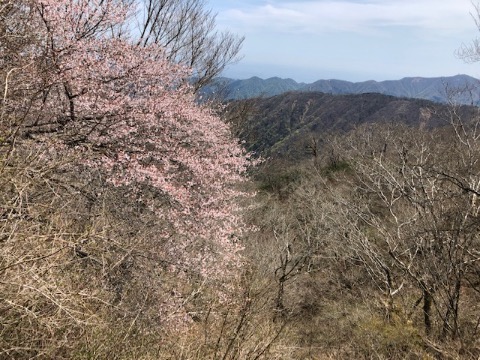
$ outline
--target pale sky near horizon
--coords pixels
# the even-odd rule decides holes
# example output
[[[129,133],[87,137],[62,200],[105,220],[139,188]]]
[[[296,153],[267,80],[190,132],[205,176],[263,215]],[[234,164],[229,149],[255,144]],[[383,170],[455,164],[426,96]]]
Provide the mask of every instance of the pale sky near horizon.
[[[455,55],[456,50],[480,36],[472,15],[476,13],[473,3],[469,0],[253,0],[207,0],[207,6],[217,13],[217,27],[246,37],[241,53],[244,57],[236,64],[230,65],[224,73],[228,77],[244,79],[254,76],[265,78],[276,76],[283,78],[291,78],[300,82],[311,82],[321,79],[338,79],[352,81],[381,80],[395,80],[405,77],[431,77],[464,74],[480,78],[480,62],[467,64]]]

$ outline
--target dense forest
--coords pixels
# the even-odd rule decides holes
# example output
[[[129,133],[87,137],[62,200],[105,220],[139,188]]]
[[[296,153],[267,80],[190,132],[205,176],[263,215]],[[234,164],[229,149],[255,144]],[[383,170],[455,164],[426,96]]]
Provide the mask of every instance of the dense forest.
[[[0,359],[10,359],[478,359],[480,353],[480,116],[477,107],[458,104],[453,97],[445,104],[376,94],[330,95],[319,93],[289,93],[269,98],[236,101],[225,104],[198,102],[198,91],[220,74],[225,66],[237,58],[243,39],[231,34],[215,32],[215,18],[201,0],[7,0],[0,3]]]

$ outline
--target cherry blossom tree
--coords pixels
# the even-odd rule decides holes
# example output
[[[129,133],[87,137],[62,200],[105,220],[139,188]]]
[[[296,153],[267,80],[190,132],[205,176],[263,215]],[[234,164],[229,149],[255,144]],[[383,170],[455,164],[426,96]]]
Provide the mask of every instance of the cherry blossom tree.
[[[135,3],[118,0],[28,0],[9,3],[10,9],[5,14],[29,20],[19,24],[11,17],[12,33],[18,33],[22,23],[29,27],[28,38],[8,53],[15,55],[15,62],[3,54],[1,66],[3,100],[1,106],[2,121],[1,128],[8,129],[1,141],[13,148],[22,143],[48,145],[50,150],[42,152],[42,160],[61,157],[81,160],[62,165],[62,171],[81,172],[85,169],[99,172],[105,180],[104,186],[113,186],[127,193],[132,202],[141,204],[154,214],[162,228],[151,241],[163,267],[174,273],[193,274],[203,282],[217,282],[237,273],[242,261],[238,240],[243,228],[237,199],[248,194],[240,190],[245,178],[243,174],[249,164],[248,158],[225,124],[208,107],[196,104],[194,90],[188,83],[192,70],[170,61],[164,48],[155,43],[139,44],[135,36],[129,33],[129,17],[136,11]],[[9,44],[2,38],[1,47]],[[101,196],[101,188],[96,195]]]
[[[127,14],[134,10],[115,1],[41,1],[36,5],[43,22],[46,39],[43,60],[53,62],[45,88],[51,93],[42,99],[42,106],[47,114],[41,127],[55,123],[55,132],[60,132],[65,145],[75,150],[88,147],[90,152],[99,154],[89,162],[108,170],[111,182],[116,185],[130,186],[137,191],[144,185],[152,186],[168,197],[171,205],[168,211],[156,209],[161,217],[168,219],[178,235],[190,240],[198,237],[215,241],[227,258],[238,250],[229,240],[238,227],[233,200],[240,194],[231,185],[243,180],[240,175],[247,165],[242,149],[230,136],[228,127],[207,108],[196,105],[190,88],[185,81],[190,74],[190,70],[166,61],[164,49],[154,44],[140,47],[126,37],[112,37],[115,29],[125,24]],[[39,121],[32,130],[38,129]]]

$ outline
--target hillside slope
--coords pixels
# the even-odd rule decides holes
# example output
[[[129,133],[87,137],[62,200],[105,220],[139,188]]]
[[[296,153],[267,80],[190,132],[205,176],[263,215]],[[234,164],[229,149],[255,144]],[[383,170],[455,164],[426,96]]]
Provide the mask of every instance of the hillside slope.
[[[369,93],[353,95],[335,95],[317,92],[291,92],[268,98],[253,99],[231,102],[227,108],[229,120],[233,123],[238,136],[245,142],[248,149],[264,156],[275,157],[287,157],[291,159],[298,159],[306,156],[306,148],[312,140],[318,141],[327,134],[346,132],[361,124],[387,122],[402,123],[413,126],[432,127],[448,123],[448,106],[425,100],[401,98],[373,93]],[[463,111],[473,111],[472,107],[462,106]]]

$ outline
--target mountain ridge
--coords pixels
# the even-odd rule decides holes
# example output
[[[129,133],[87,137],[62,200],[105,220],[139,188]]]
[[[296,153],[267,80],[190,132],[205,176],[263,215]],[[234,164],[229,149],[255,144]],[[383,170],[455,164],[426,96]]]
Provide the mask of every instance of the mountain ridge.
[[[309,92],[313,91],[334,94],[352,94],[375,93],[400,97],[423,99],[441,103],[453,101],[464,104],[480,105],[480,81],[468,75],[459,74],[454,76],[436,77],[407,77],[397,80],[388,80],[380,81],[370,80],[357,82],[335,79],[320,80],[310,83],[297,82],[290,78],[273,77],[265,79],[255,76],[248,79],[240,80],[223,77],[215,79],[213,83],[202,89],[201,95],[208,98],[216,97],[226,101],[263,97],[269,97],[293,91]]]
[[[256,98],[232,101],[226,106],[226,117],[235,133],[244,143],[247,150],[267,158],[288,158],[292,160],[300,160],[308,156],[305,150],[313,139],[316,143],[329,134],[344,134],[356,127],[366,124],[380,123],[403,124],[408,126],[433,128],[449,124],[451,113],[451,106],[422,99],[415,99],[375,93],[351,94],[331,94],[320,92],[305,92],[293,91],[266,98]],[[455,110],[464,118],[470,118],[476,111],[476,107],[462,105]]]

